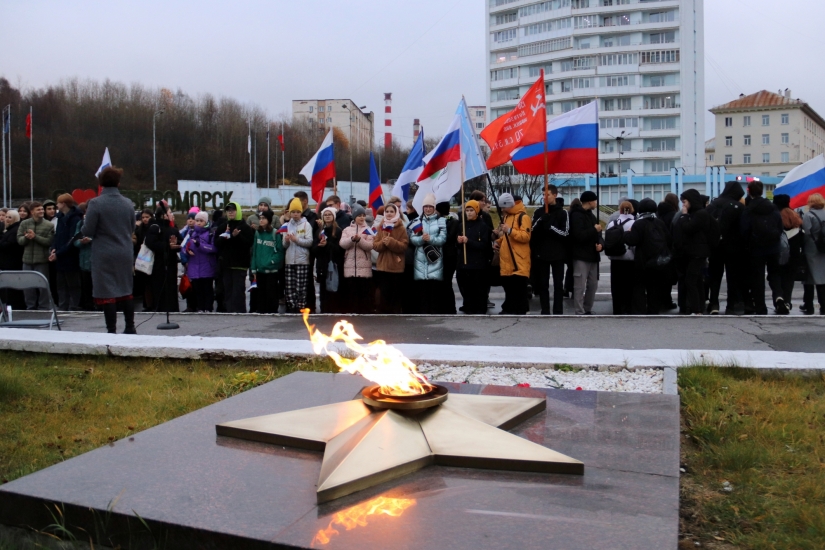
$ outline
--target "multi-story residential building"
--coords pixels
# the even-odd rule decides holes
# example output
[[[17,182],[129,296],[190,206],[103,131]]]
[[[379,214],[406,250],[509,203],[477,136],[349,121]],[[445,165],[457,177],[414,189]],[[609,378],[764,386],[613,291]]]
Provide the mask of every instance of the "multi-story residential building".
[[[349,138],[350,134],[354,148],[358,150],[371,150],[374,137],[374,112],[364,112],[365,107],[360,108],[350,99],[327,99],[325,100],[292,100],[292,107],[293,120],[309,120],[316,124],[320,132],[324,133],[333,127],[337,127]]]
[[[600,172],[607,174],[625,173],[629,168],[639,175],[669,174],[672,168],[682,168],[690,175],[704,172],[703,0],[487,0],[488,70],[488,103],[491,120],[509,111],[544,69],[548,118],[553,117],[598,99],[600,115]]]
[[[715,157],[715,138],[711,138],[705,142],[705,166],[707,167],[716,166]]]
[[[747,96],[742,94],[737,100],[709,109],[715,116],[715,144],[714,161],[708,164],[712,166],[725,165],[728,172],[759,176],[774,176],[783,175],[796,166],[809,160],[825,151],[825,120],[804,101],[792,98],[790,89],[775,94],[764,90]]]
[[[489,148],[486,143],[481,139],[480,134],[487,124],[487,106],[468,106],[469,113],[471,122],[475,131],[477,139],[481,149],[485,156],[489,156],[490,152]]]

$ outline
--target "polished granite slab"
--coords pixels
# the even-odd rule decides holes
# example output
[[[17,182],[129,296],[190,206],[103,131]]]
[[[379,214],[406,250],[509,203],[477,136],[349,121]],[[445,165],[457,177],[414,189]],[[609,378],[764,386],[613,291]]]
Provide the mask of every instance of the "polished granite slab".
[[[402,478],[317,506],[315,493],[323,454],[216,436],[214,427],[218,423],[352,399],[365,384],[362,378],[344,374],[297,373],[12,482],[0,487],[0,524],[41,528],[53,523],[57,504],[69,527],[80,527],[91,534],[106,532],[107,541],[134,548],[389,548],[422,550],[451,548],[496,549],[555,548],[576,549],[673,548],[677,545],[679,482],[679,404],[676,396],[447,384],[451,392],[532,397],[547,395],[547,410],[512,430],[515,434],[585,462],[585,475],[537,474],[432,466]]]

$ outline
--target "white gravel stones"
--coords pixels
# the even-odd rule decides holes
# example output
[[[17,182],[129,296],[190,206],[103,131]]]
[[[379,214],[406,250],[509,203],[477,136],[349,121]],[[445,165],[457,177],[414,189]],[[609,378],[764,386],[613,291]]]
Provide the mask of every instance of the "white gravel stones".
[[[583,390],[642,393],[663,393],[663,369],[646,369],[606,371],[585,369],[563,368],[559,370],[531,368],[513,368],[490,366],[457,366],[425,364],[418,366],[419,371],[432,381],[513,386],[520,384],[528,384],[532,387],[566,389],[575,390],[579,388]]]

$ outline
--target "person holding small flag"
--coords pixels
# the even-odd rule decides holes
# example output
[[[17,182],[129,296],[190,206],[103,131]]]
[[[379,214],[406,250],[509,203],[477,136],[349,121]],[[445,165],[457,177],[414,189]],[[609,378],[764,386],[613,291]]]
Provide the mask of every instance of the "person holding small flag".
[[[288,213],[290,218],[282,238],[283,245],[286,251],[285,256],[285,299],[288,313],[299,313],[307,304],[307,280],[309,276],[310,262],[310,250],[313,244],[313,227],[303,216],[303,206],[299,198],[294,198],[289,202]]]
[[[341,301],[339,297],[343,295],[340,288],[328,288],[327,283],[337,281],[339,285],[343,275],[343,265],[344,253],[340,246],[342,231],[336,222],[337,210],[332,207],[327,207],[320,213],[323,225],[313,248],[316,260],[316,279],[319,284],[320,313],[341,313]],[[331,276],[330,269],[336,270]]]
[[[441,295],[441,286],[443,278],[443,255],[442,248],[445,244],[447,239],[446,220],[438,215],[435,210],[436,198],[433,193],[429,193],[423,198],[422,207],[423,215],[411,223],[408,229],[410,236],[410,241],[415,248],[414,269],[415,290],[418,300],[418,306],[421,314],[438,314]]]
[[[255,233],[255,241],[253,245],[250,270],[253,281],[257,284],[258,300],[258,308],[257,313],[278,313],[279,305],[279,289],[280,271],[284,268],[285,256],[285,250],[283,244],[283,232],[277,231],[273,225],[274,213],[270,210],[263,210],[259,216],[258,227]]]
[[[187,233],[188,237],[182,251],[188,258],[186,272],[192,283],[191,293],[194,299],[194,309],[198,312],[212,312],[214,300],[213,283],[218,271],[217,260],[217,248],[215,242],[216,236],[208,227],[209,217],[206,212],[200,211],[195,214],[194,225]]]
[[[400,314],[404,287],[405,254],[409,244],[409,238],[401,218],[401,214],[396,204],[390,203],[384,208],[384,216],[374,240],[374,250],[378,252],[376,267],[379,290],[379,297],[378,312],[385,314]]]
[[[487,315],[487,299],[489,292],[489,268],[493,253],[491,243],[491,228],[480,218],[481,204],[475,200],[468,200],[464,206],[465,226],[464,235],[459,235],[455,246],[459,257],[456,275],[459,289],[463,299],[462,311],[468,315]],[[467,261],[463,262],[463,251],[466,245]]]
[[[356,204],[353,208],[352,213],[354,220],[351,225],[343,230],[340,245],[345,252],[344,265],[344,294],[348,301],[346,311],[352,313],[366,314],[372,312],[371,288],[372,266],[371,252],[374,244],[375,232],[366,222],[366,210],[360,205]]]

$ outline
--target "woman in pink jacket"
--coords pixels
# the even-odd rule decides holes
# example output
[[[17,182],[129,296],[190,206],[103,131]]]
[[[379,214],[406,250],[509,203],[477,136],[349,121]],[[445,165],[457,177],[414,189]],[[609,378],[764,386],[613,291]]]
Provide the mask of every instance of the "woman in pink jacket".
[[[345,311],[352,313],[372,313],[372,292],[371,288],[372,274],[372,263],[371,254],[375,232],[366,224],[366,213],[363,207],[356,205],[353,209],[352,213],[354,220],[351,225],[343,230],[340,242],[341,248],[345,250],[343,283],[345,299],[347,303]]]

